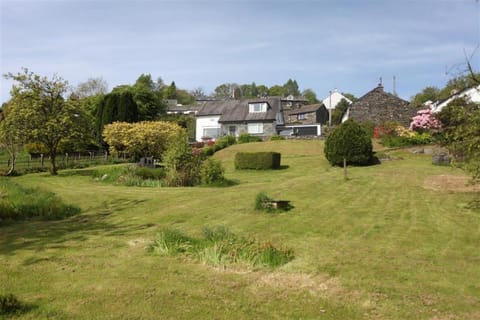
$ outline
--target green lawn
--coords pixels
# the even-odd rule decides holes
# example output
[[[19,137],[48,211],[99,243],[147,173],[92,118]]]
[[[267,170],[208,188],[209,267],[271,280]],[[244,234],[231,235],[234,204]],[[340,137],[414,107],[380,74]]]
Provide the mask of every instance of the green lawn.
[[[433,175],[462,175],[457,169],[431,165],[431,156],[399,150],[389,152],[400,159],[369,167],[349,168],[349,180],[343,180],[343,169],[330,167],[323,155],[323,143],[318,141],[277,141],[232,146],[215,154],[226,166],[226,177],[237,182],[234,186],[223,188],[141,188],[114,186],[95,181],[90,177],[65,171],[55,178],[43,173],[13,178],[15,182],[25,186],[36,186],[54,192],[66,202],[82,207],[82,214],[60,221],[40,222],[21,222],[0,228],[0,293],[13,293],[32,309],[16,318],[23,319],[346,319],[480,319],[480,211],[467,208],[468,204],[480,194],[430,190],[423,187],[426,177]],[[275,270],[216,269],[182,257],[163,257],[149,255],[144,248],[162,227],[176,228],[194,236],[200,235],[203,227],[224,225],[239,235],[268,241],[294,250],[295,260]],[[232,164],[235,151],[281,151],[284,169],[276,171],[235,171]],[[255,196],[261,191],[276,199],[290,200],[295,209],[281,214],[260,213],[253,210]]]

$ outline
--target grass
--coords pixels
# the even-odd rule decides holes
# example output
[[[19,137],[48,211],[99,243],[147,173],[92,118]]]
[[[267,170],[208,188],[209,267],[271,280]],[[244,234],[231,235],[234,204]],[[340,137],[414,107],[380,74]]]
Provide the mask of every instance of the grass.
[[[329,166],[323,155],[323,143],[318,141],[286,141],[234,145],[214,154],[225,166],[225,177],[237,183],[227,188],[139,188],[97,183],[88,175],[63,173],[55,178],[43,173],[12,178],[23,187],[41,187],[60,196],[63,201],[80,207],[83,213],[60,221],[36,221],[20,222],[0,228],[0,292],[13,293],[20,301],[37,306],[28,312],[18,315],[17,319],[128,319],[213,319],[291,318],[316,319],[480,319],[480,286],[476,280],[480,278],[480,211],[468,206],[480,194],[428,190],[422,186],[429,175],[460,175],[460,170],[431,164],[431,156],[400,150],[382,150],[396,159],[373,167],[349,168],[349,180],[344,181],[342,169]],[[213,225],[224,225],[235,235],[263,243],[274,243],[293,250],[295,258],[273,270],[250,271],[235,267],[219,270],[181,256],[161,256],[148,254],[145,249],[158,232],[167,228],[183,230],[188,237],[199,239],[207,236],[201,229]],[[279,151],[286,169],[273,171],[238,171],[233,168],[234,154],[238,152]],[[286,215],[265,215],[253,210],[252,201],[261,190],[275,199],[289,199],[294,208]],[[221,260],[221,247],[217,245],[205,252],[206,259]]]

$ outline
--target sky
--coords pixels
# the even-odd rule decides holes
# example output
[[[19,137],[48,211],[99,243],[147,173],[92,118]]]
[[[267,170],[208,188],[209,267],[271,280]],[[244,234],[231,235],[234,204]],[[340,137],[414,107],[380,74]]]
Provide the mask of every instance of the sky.
[[[297,81],[301,90],[312,89],[320,99],[328,96],[329,91],[335,89],[360,97],[377,86],[381,78],[386,91],[392,92],[395,76],[397,94],[407,100],[427,86],[443,87],[447,81],[465,69],[465,56],[472,57],[471,61],[476,71],[480,69],[480,2],[473,0],[298,0],[188,0],[166,1],[126,0],[0,0],[1,74],[20,72],[23,66],[40,75],[51,77],[54,73],[61,76],[73,87],[93,77],[101,77],[107,81],[110,89],[123,84],[133,84],[140,74],[150,74],[154,80],[160,77],[168,84],[174,80],[178,88],[190,90],[201,87],[207,94],[223,83],[252,83],[268,85],[283,84],[290,78]],[[1,77],[1,103],[9,100],[12,81]]]

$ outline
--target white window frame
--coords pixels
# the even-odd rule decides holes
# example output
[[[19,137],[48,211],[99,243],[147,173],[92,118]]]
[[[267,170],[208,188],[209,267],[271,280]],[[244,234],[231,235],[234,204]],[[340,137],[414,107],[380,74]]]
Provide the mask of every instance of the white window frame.
[[[267,103],[265,102],[260,102],[258,103],[249,103],[249,113],[262,113],[267,112]]]
[[[250,134],[263,134],[264,132],[264,124],[262,123],[248,123],[247,126],[247,132]]]
[[[204,127],[203,130],[203,137],[218,138],[216,137],[220,136],[220,128],[216,127]],[[215,134],[207,134],[207,131],[212,131],[215,130]]]

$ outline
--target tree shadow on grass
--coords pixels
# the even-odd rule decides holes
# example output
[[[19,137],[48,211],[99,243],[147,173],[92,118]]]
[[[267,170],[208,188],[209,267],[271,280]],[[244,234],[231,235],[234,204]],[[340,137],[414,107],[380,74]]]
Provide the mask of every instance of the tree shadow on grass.
[[[108,203],[103,203],[97,207],[91,208],[85,213],[70,217],[63,220],[47,221],[19,221],[6,226],[0,227],[0,255],[11,256],[15,255],[17,251],[24,250],[43,251],[49,249],[57,249],[81,247],[81,243],[89,239],[90,237],[99,235],[107,237],[111,237],[133,233],[137,231],[147,229],[154,226],[153,224],[140,225],[131,223],[124,220],[121,222],[112,222],[110,216],[114,213],[118,213],[139,205],[147,200],[116,199]],[[35,263],[41,261],[41,259],[32,259],[26,263]]]

